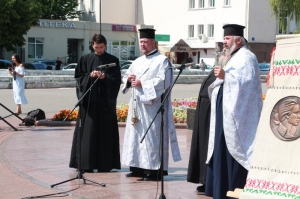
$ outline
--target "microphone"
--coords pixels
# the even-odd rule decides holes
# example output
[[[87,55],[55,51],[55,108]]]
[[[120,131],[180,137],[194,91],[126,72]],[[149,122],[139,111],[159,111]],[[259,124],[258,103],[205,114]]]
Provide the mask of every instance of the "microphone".
[[[175,67],[171,67],[169,68],[179,69],[183,69],[187,67],[193,66],[195,64],[193,61],[192,63],[188,63],[180,65],[174,66]]]
[[[109,63],[111,64],[100,65],[95,68],[96,70],[99,69],[97,70],[105,68],[112,67],[116,66],[116,63]]]

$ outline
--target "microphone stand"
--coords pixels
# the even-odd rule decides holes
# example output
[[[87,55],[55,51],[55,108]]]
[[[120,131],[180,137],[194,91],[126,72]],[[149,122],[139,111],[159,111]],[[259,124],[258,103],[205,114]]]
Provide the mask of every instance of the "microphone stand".
[[[16,128],[5,119],[5,118],[9,117],[13,115],[20,119],[23,123],[24,121],[24,119],[20,118],[20,117],[5,106],[1,103],[0,102],[0,106],[1,106],[11,113],[12,114],[2,117],[0,115],[0,120],[2,120],[12,128],[16,131],[18,131],[18,129]]]
[[[81,168],[81,147],[82,131],[82,127],[81,118],[79,121],[79,146],[78,163],[78,172],[77,176],[68,180],[64,181],[54,184],[51,185],[51,189],[52,188],[60,184],[61,184],[78,179],[83,179],[84,183],[85,185],[87,180],[88,181],[94,183],[103,187],[107,186],[103,183],[99,183],[88,179],[83,176],[83,171]],[[101,73],[99,77],[93,82],[89,88],[78,101],[75,105],[71,112],[65,117],[63,121],[67,121],[66,120],[68,117],[75,109],[83,99],[89,91],[91,91],[92,88],[95,84],[100,78],[100,76],[104,74],[104,73],[102,70]],[[108,67],[107,65],[104,69]],[[84,118],[84,120],[86,116],[85,114]]]
[[[168,98],[168,97],[172,90],[177,80],[182,72],[182,70],[186,68],[186,64],[182,64],[180,68],[177,68],[180,70],[171,87],[168,91],[166,95],[165,95],[157,112],[155,116],[151,122],[146,132],[142,138],[140,142],[141,144],[145,138],[145,137],[149,131],[150,128],[154,122],[158,114],[161,112],[162,119],[161,120],[161,126],[160,145],[160,149],[161,147],[160,155],[160,159],[161,163],[160,167],[161,183],[161,194],[159,198],[160,199],[166,199],[165,195],[164,194],[164,177],[163,172],[164,162],[163,153],[164,155],[164,150],[163,146],[164,146],[163,142],[164,134],[164,103]]]

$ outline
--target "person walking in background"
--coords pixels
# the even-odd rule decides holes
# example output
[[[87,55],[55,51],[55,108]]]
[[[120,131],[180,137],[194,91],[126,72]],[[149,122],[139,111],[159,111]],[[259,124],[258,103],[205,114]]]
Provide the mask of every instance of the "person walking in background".
[[[82,56],[79,61],[75,70],[75,78],[77,83],[76,92],[79,100],[89,89],[92,84],[96,82],[89,92],[83,99],[79,105],[79,112],[74,133],[70,161],[69,167],[74,168],[78,168],[78,164],[80,160],[82,170],[90,172],[108,172],[114,169],[121,169],[120,159],[119,136],[118,125],[116,111],[117,98],[121,83],[121,75],[119,63],[119,59],[114,56],[109,54],[105,51],[107,44],[106,38],[100,34],[95,34],[92,38],[92,46],[95,52],[88,54]],[[110,64],[111,63],[116,63],[115,67],[104,68],[102,72],[96,69],[100,65]],[[95,82],[98,77],[99,79]],[[81,158],[79,159],[79,154]]]
[[[59,70],[61,70],[62,62],[62,60],[61,62],[59,57],[57,57],[56,64],[56,68],[54,69]]]
[[[226,54],[231,56],[224,68],[217,66],[214,67],[214,73],[217,78],[208,88],[209,94],[211,97],[211,116],[209,140],[207,158],[207,169],[205,189],[205,195],[218,199],[228,198],[226,195],[227,191],[234,191],[235,188],[242,188],[245,186],[253,148],[253,144],[262,108],[262,92],[257,58],[246,46],[246,41],[243,36],[244,26],[233,24],[223,25],[224,33],[223,44],[226,50]]]
[[[172,66],[168,58],[158,52],[156,48],[154,39],[155,33],[154,29],[144,28],[146,29],[139,29],[140,33],[140,46],[144,55],[135,60],[126,72],[123,78],[124,86],[122,92],[125,94],[131,87],[131,96],[129,105],[129,109],[125,131],[122,158],[122,164],[129,166],[131,173],[126,174],[127,177],[140,177],[146,180],[153,180],[160,179],[158,172],[160,168],[160,150],[162,150],[164,155],[164,175],[168,175],[169,141],[170,140],[174,162],[181,160],[173,117],[171,101],[170,95],[164,103],[164,122],[163,126],[164,135],[163,140],[164,148],[160,149],[161,125],[161,114],[158,114],[150,129],[142,143],[140,142],[146,131],[160,107],[164,95],[171,85],[173,81],[173,73]]]
[[[201,61],[201,62],[199,66],[202,71],[205,71],[206,67],[206,65],[204,61],[203,60],[202,58]]]
[[[209,134],[210,122],[211,108],[211,104],[208,93],[208,87],[215,81],[216,77],[214,74],[214,71],[211,71],[209,75],[202,82],[199,94],[198,99],[194,121],[193,133],[192,136],[190,154],[188,167],[187,180],[188,182],[202,184],[196,188],[197,194],[205,192],[206,170],[206,165],[207,153]],[[218,62],[223,67],[228,59],[223,50]]]
[[[12,65],[14,66],[7,68],[10,70],[8,70],[10,75],[13,76],[13,88],[14,100],[17,105],[17,108],[15,114],[21,114],[22,112],[21,108],[21,104],[27,104],[28,102],[25,95],[25,84],[24,80],[25,70],[22,64],[22,62],[19,56],[20,55],[15,54],[13,55],[12,56]]]

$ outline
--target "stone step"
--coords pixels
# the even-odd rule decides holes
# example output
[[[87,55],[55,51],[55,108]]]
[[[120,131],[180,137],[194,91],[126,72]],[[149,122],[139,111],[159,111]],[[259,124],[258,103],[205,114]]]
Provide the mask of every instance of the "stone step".
[[[36,121],[36,126],[74,126],[76,125],[76,121],[53,121],[49,119],[43,119],[45,120],[40,120]],[[175,123],[175,128],[178,129],[185,129],[187,128],[187,124],[185,123]],[[118,122],[118,126],[121,127],[125,127],[126,125],[126,123],[124,122]],[[0,135],[0,139],[1,141],[1,137]]]
[[[38,88],[63,88],[74,87],[76,86],[76,82],[74,78],[74,71],[58,71],[52,70],[54,71],[48,70],[26,70],[26,76],[24,77],[25,83],[25,89]],[[198,71],[197,70],[191,71],[187,70],[183,70],[182,74],[179,77],[176,83],[179,84],[201,84],[204,78],[207,76],[208,72]],[[0,69],[0,89],[12,89],[12,78],[5,69]],[[261,72],[261,82],[265,84],[267,74],[266,72]],[[177,76],[178,72],[177,69],[174,73],[174,80]],[[122,70],[122,77],[124,73]]]

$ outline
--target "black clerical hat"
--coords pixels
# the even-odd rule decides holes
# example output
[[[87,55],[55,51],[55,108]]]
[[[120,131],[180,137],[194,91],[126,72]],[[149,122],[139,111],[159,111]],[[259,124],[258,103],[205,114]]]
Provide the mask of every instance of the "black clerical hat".
[[[224,36],[239,36],[244,37],[244,30],[245,26],[243,26],[236,24],[228,24],[223,26],[224,32]]]
[[[150,28],[142,28],[144,29],[139,29],[140,33],[140,38],[144,38],[155,39],[155,31],[157,30]]]

